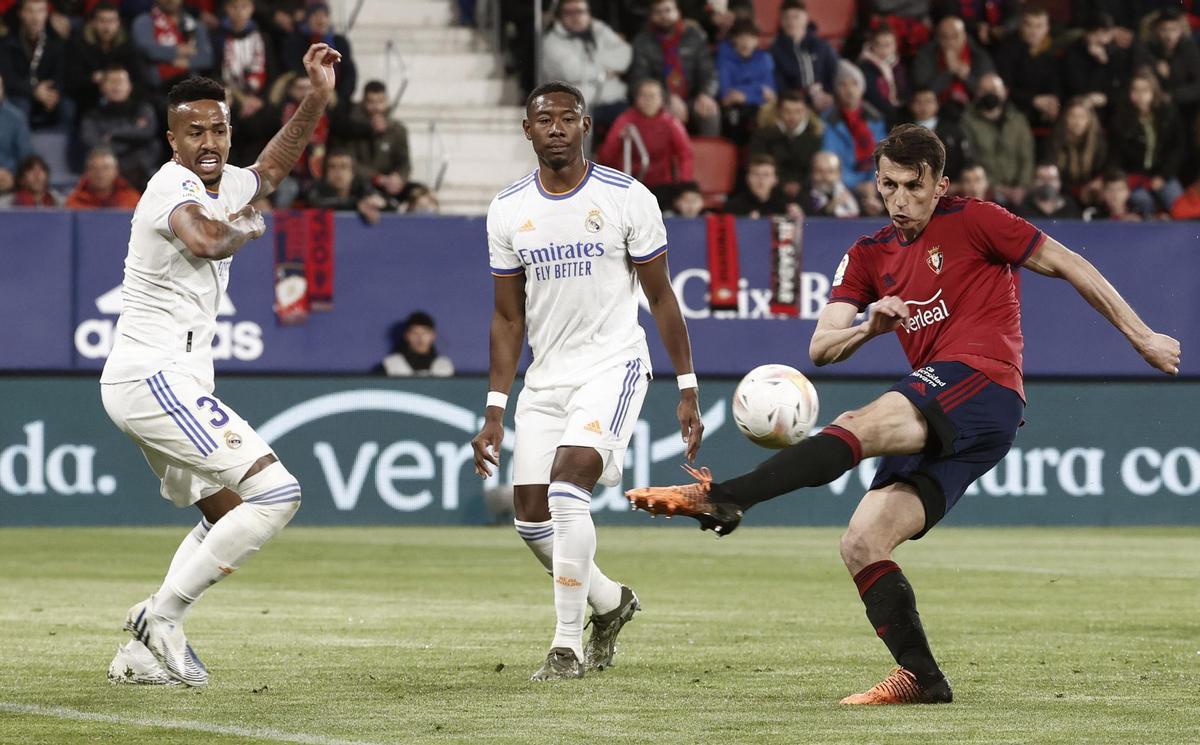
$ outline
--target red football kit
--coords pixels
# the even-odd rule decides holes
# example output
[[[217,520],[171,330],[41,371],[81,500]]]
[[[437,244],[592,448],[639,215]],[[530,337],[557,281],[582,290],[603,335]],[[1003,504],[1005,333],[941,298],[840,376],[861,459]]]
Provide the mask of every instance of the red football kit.
[[[910,316],[895,332],[913,369],[938,361],[957,361],[974,368],[996,383],[1017,392],[1024,400],[1022,377],[1023,342],[1019,299],[1013,270],[1025,262],[1042,241],[1044,234],[1030,223],[995,204],[971,198],[942,197],[928,225],[912,242],[906,242],[893,224],[868,237],[860,238],[845,255],[835,274],[829,302],[848,302],[861,309],[887,295],[897,296],[907,304]]]

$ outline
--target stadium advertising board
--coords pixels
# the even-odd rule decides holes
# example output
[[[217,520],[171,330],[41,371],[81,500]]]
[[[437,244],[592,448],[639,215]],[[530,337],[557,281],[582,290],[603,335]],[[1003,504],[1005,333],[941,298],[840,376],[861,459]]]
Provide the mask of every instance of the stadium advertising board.
[[[480,379],[409,380],[346,377],[266,379],[224,378],[216,394],[246,417],[271,444],[304,487],[304,505],[296,521],[301,524],[484,524],[494,519],[482,499],[484,484],[474,475],[469,442],[475,431],[486,384]],[[976,484],[947,520],[953,524],[1200,524],[1200,441],[1192,414],[1200,408],[1200,383],[1164,380],[1160,383],[1030,383],[1027,419],[1008,458]],[[137,448],[111,424],[101,407],[97,383],[92,379],[0,378],[0,525],[47,524],[181,524],[195,519],[191,512],[177,511],[158,496],[158,486]],[[630,513],[621,490],[638,485],[679,482],[682,445],[674,415],[677,393],[673,381],[653,383],[627,458],[624,485],[599,491],[592,505],[600,523],[651,524],[647,515]],[[870,480],[871,464],[864,465],[830,485],[781,498],[754,509],[746,525],[819,525],[844,523]],[[738,474],[769,454],[740,436],[727,413],[732,382],[704,382],[701,402],[707,429],[700,459],[720,476]],[[823,421],[880,393],[882,383],[818,381]],[[508,477],[511,461],[512,431],[505,441],[501,477]]]
[[[249,245],[234,261],[229,292],[220,305],[215,350],[218,369],[225,372],[364,373],[389,352],[389,326],[416,308],[430,312],[439,324],[439,347],[463,374],[485,373],[492,292],[482,219],[414,216],[385,218],[379,226],[366,226],[355,216],[338,216],[336,223],[336,276],[332,310],[312,314],[304,324],[281,327],[274,316],[274,261],[268,240]],[[9,239],[0,244],[0,309],[6,317],[24,321],[0,325],[0,370],[99,370],[112,346],[130,217],[124,212],[98,211],[69,214],[0,213],[0,231]],[[739,220],[737,226],[741,271],[736,310],[712,312],[706,299],[709,281],[704,220],[669,220],[671,277],[694,341],[696,367],[702,374],[738,376],[756,365],[779,361],[812,372],[805,350],[843,252],[858,236],[876,231],[879,221],[810,220],[805,224],[796,320],[771,314],[771,238],[767,221]],[[1156,330],[1176,336],[1187,350],[1200,345],[1200,255],[1195,252],[1195,229],[1186,223],[1153,225],[1063,223],[1042,226],[1096,263]],[[1150,371],[1119,335],[1065,284],[1022,272],[1026,371],[1031,375],[1111,377],[1145,375]],[[886,339],[838,367],[842,374],[894,376],[908,371],[898,344]],[[647,312],[642,312],[656,366],[669,365]]]

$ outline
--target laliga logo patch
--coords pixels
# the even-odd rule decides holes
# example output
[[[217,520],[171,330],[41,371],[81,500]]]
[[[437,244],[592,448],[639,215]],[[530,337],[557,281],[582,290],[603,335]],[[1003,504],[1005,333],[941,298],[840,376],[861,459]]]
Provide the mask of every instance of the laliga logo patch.
[[[928,249],[927,264],[935,274],[940,274],[945,260],[939,244]]]
[[[600,210],[595,208],[590,210],[584,222],[585,229],[591,233],[597,233],[602,229],[604,225]]]
[[[224,438],[226,445],[231,449],[236,449],[240,448],[243,442],[241,436],[234,431],[230,430],[225,433]]]
[[[182,182],[182,191],[185,196],[193,196],[197,197],[201,196],[201,187],[194,181],[189,179]]]

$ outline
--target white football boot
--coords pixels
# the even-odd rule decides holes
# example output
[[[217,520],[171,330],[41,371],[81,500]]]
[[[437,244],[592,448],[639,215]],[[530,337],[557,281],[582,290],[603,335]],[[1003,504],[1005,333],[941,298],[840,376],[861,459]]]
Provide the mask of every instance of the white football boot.
[[[107,678],[111,684],[157,685],[178,685],[179,681],[171,677],[160,665],[144,644],[136,640],[131,640],[119,646],[107,672]]]
[[[209,676],[207,670],[189,645],[181,625],[161,617],[153,612],[153,596],[129,608],[124,628],[136,639],[142,642],[166,672],[173,678],[191,687],[201,687],[207,684]]]

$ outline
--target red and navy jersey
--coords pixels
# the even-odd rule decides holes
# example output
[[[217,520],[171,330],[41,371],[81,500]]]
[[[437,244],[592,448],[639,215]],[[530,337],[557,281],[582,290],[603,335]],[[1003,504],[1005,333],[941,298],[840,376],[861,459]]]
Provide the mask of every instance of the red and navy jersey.
[[[1041,243],[1044,234],[1031,224],[995,204],[970,198],[942,197],[924,231],[908,243],[892,224],[869,237],[862,237],[850,248],[836,271],[829,302],[849,302],[860,309],[888,294],[899,297],[909,307],[909,319],[895,331],[913,369],[938,361],[957,361],[968,365],[1024,397],[1022,381],[1022,335],[1019,297],[1014,273]]]

